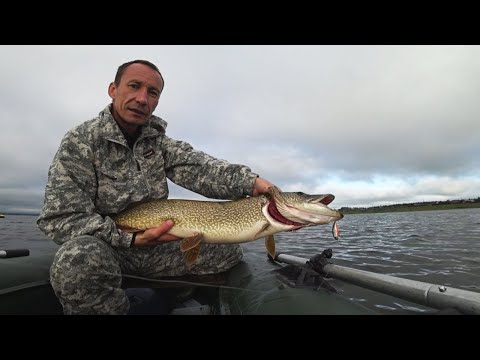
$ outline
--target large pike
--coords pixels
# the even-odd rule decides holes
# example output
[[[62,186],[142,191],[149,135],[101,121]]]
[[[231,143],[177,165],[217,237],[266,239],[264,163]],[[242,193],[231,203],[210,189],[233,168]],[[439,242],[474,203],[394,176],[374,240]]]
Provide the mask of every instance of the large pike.
[[[178,199],[165,199],[148,202],[124,211],[113,217],[118,228],[132,232],[141,231],[158,226],[170,218],[175,223],[168,233],[182,238],[180,248],[184,254],[186,262],[189,267],[194,263],[199,253],[201,243],[235,244],[253,241],[265,236],[267,249],[271,256],[275,257],[275,244],[273,238],[273,234],[285,231],[294,230],[309,226],[326,224],[342,219],[343,214],[328,207],[335,197],[331,194],[311,195],[300,192],[284,192],[272,186],[267,194],[230,201],[205,201]]]

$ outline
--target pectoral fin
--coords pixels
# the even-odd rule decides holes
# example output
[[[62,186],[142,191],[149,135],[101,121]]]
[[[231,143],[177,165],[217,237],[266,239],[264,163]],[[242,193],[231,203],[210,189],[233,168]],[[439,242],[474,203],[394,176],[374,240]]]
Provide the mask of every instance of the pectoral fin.
[[[198,257],[200,250],[201,243],[199,242],[196,246],[184,252],[184,258],[188,269],[190,269],[193,265]]]
[[[275,241],[273,235],[267,235],[269,236],[265,237],[265,245],[270,256],[274,259],[275,259],[276,250],[275,249]]]
[[[196,235],[182,239],[180,245],[180,249],[183,253],[199,245],[203,238],[203,234],[196,234]]]
[[[262,233],[268,229],[270,225],[267,221],[266,225],[265,223],[262,228],[256,233],[254,238],[257,239],[261,237]]]

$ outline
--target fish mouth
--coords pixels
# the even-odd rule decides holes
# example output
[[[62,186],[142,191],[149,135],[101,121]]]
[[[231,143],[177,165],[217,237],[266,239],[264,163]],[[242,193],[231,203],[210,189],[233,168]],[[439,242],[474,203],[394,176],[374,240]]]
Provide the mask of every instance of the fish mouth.
[[[275,201],[271,200],[270,199],[269,204],[267,210],[269,215],[276,221],[285,225],[289,225],[302,227],[306,225],[305,224],[292,221],[284,217],[279,211],[276,206]]]
[[[340,220],[344,216],[339,212],[329,208],[328,205],[335,199],[335,195],[329,194],[310,195],[302,192],[283,192],[276,187],[270,187],[269,192],[270,196],[267,197],[269,202],[265,210],[265,215],[268,215],[271,219],[279,224],[292,228],[299,228],[307,226],[325,224],[334,221]]]

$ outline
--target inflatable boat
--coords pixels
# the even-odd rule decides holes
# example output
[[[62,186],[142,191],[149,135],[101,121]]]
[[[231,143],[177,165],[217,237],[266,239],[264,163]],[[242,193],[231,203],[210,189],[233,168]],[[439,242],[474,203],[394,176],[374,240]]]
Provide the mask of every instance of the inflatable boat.
[[[427,306],[442,312],[461,314],[480,314],[480,293],[462,290],[435,284],[426,283],[339,266],[330,263],[331,251],[326,250],[322,253],[306,258],[285,254],[278,254],[274,259],[263,253],[247,250],[241,263],[225,273],[200,276],[191,275],[158,279],[151,279],[125,274],[122,284],[131,302],[130,314],[135,315],[359,315],[375,315],[380,313],[338,293],[330,280],[335,279]],[[54,256],[53,252],[32,256],[28,249],[0,250],[0,315],[62,315],[62,308],[49,282],[49,269]]]

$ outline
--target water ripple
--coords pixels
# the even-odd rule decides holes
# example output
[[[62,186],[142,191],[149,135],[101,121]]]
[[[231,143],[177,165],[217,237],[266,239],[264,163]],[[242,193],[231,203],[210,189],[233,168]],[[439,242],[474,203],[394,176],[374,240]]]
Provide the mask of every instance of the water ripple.
[[[429,283],[446,285],[479,293],[480,265],[480,209],[459,209],[451,210],[396,213],[347,215],[338,223],[340,228],[340,240],[333,240],[330,225],[306,228],[291,232],[276,234],[277,251],[284,253],[310,258],[326,249],[332,249],[333,255],[331,262],[338,265]],[[57,246],[46,239],[35,225],[36,218],[31,216],[7,216],[0,224],[0,248],[30,248],[32,253],[42,253]],[[415,304],[346,283],[337,281],[335,286],[340,289],[342,294],[354,301],[386,314],[422,313],[432,310]],[[266,254],[265,245],[262,239],[241,245],[251,250]]]

